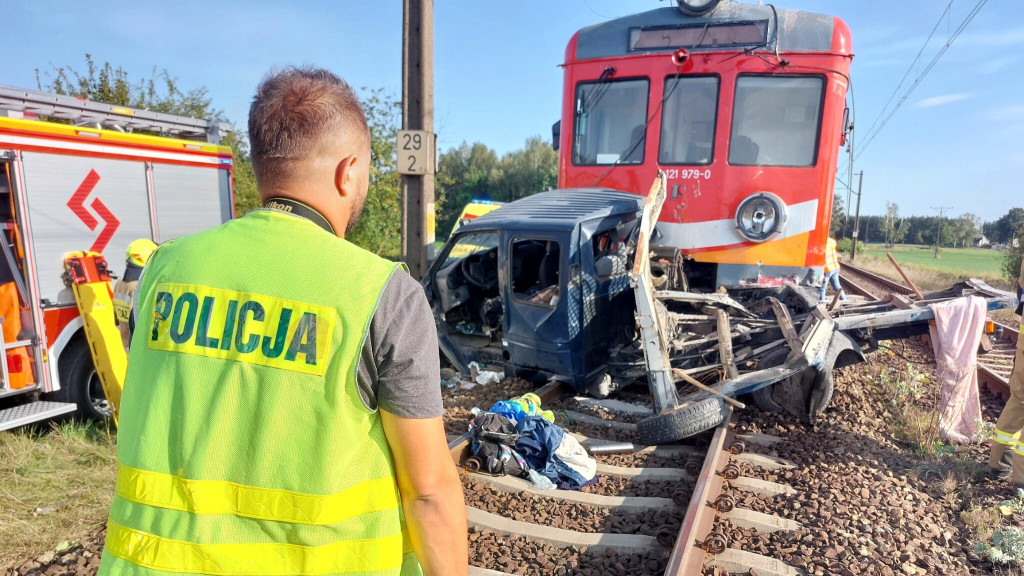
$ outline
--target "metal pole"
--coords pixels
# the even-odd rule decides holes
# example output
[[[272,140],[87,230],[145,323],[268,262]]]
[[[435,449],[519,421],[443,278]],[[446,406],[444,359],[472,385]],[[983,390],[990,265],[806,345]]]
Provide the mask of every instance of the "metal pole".
[[[433,132],[433,0],[404,0],[403,11],[403,129]],[[430,259],[433,255],[434,233],[434,187],[433,170],[429,170],[427,175],[401,175],[402,225],[401,233],[402,241],[401,258],[407,265],[413,278],[420,278],[426,271]]]
[[[855,261],[859,230],[859,219],[863,178],[863,169],[859,174],[859,180],[857,198],[856,214],[853,232],[852,233],[852,238],[851,261]]]
[[[953,209],[950,207],[943,207],[931,207],[932,210],[938,211],[939,215],[937,221],[937,226],[934,251],[934,258],[939,259],[939,245],[941,237],[942,223],[942,218],[945,211]]]

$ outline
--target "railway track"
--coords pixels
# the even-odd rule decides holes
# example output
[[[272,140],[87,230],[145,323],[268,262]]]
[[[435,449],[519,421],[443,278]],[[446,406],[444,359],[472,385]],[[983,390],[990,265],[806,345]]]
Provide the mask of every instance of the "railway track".
[[[572,410],[558,410],[560,424],[594,455],[598,462],[599,483],[580,492],[565,490],[538,490],[528,480],[480,473],[470,462],[470,433],[448,444],[454,461],[460,467],[467,496],[467,515],[469,519],[472,575],[500,576],[515,571],[520,560],[529,561],[544,574],[569,574],[694,575],[718,566],[732,573],[790,576],[798,571],[776,559],[731,547],[726,535],[712,531],[716,518],[763,532],[798,531],[801,525],[791,520],[738,507],[732,497],[724,494],[722,489],[766,496],[794,494],[792,487],[740,475],[741,463],[762,470],[793,469],[788,462],[746,450],[751,445],[771,446],[781,439],[761,434],[737,434],[732,410],[705,444],[646,447],[622,441],[635,436],[634,423],[604,419]],[[558,385],[549,385],[537,391],[545,405],[558,405],[566,396]],[[635,407],[628,413],[616,413],[621,404],[588,400],[609,415],[642,418]]]
[[[1005,399],[1009,397],[1009,377],[1012,370],[1019,336],[1019,330],[996,322],[994,333],[991,337],[992,349],[978,354],[978,375],[979,385],[987,387],[992,393]],[[870,290],[867,286],[883,289],[885,294],[914,295],[913,290],[909,287],[887,278],[844,262],[842,266],[842,281],[844,288],[862,296],[873,302],[879,302],[883,300],[876,292]],[[856,279],[850,279],[852,274]]]
[[[887,294],[914,295],[913,289],[888,278],[845,262],[841,266],[841,280],[844,287],[855,293],[875,301],[881,300],[877,291],[882,291]],[[850,279],[851,274],[857,279]],[[870,289],[876,288],[875,292]]]

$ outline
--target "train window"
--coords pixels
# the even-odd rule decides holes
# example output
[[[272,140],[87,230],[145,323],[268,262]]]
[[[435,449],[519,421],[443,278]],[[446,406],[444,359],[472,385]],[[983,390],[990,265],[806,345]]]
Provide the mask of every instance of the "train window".
[[[659,163],[664,164],[706,165],[712,163],[719,87],[719,78],[711,76],[692,76],[682,77],[674,76],[666,79],[665,90],[666,98],[662,117],[661,138],[659,146]]]
[[[644,159],[649,82],[646,78],[625,80],[578,83],[576,92],[573,148],[573,164],[582,165],[642,164]]]
[[[816,161],[825,79],[819,76],[760,76],[744,75],[737,78],[735,91],[732,127],[729,151],[729,163],[736,165],[777,166],[813,166]]]

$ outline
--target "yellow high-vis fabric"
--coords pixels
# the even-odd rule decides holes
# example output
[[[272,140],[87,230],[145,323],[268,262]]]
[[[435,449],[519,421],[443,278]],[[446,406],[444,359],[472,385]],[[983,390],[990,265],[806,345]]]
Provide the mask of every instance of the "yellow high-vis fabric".
[[[198,544],[164,538],[122,526],[109,520],[104,552],[128,561],[134,565],[160,571],[206,574],[227,576],[238,575],[266,576],[283,575],[323,575],[389,571],[399,567],[402,560],[402,534],[397,534],[382,539],[343,541],[315,547],[286,544]]]
[[[826,243],[826,260],[824,269],[825,273],[831,272],[839,269],[839,264],[837,256],[837,243],[831,236]]]
[[[367,409],[358,395],[357,364],[380,296],[398,265],[377,257],[295,215],[261,209],[213,229],[163,244],[152,256],[137,289],[136,327],[132,339],[118,431],[118,478],[99,575],[163,576],[172,573],[226,576],[303,575],[402,576],[421,572],[406,535],[394,465],[379,413]]]
[[[1013,433],[1005,432],[995,428],[993,439],[996,442],[1008,446],[1013,447],[1017,445],[1020,438],[1020,431]]]
[[[399,502],[396,494],[391,488],[394,481],[389,476],[367,481],[338,494],[326,495],[315,495],[247,486],[230,482],[211,480],[192,480],[172,475],[118,466],[116,494],[129,501],[156,507],[201,514],[231,514],[251,518],[312,525],[329,525],[368,513],[397,509]]]

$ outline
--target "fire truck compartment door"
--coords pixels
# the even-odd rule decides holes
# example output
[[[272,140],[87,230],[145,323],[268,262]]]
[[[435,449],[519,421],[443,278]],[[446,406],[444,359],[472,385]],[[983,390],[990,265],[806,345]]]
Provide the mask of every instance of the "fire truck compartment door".
[[[75,305],[74,295],[61,281],[64,255],[73,251],[95,250],[103,253],[115,273],[120,274],[128,245],[138,238],[153,238],[150,221],[145,162],[27,152],[23,156],[25,186],[36,269],[38,274],[39,298],[53,305]]]
[[[226,169],[160,164],[154,164],[153,175],[157,222],[157,236],[161,243],[219,225],[231,219],[232,213],[231,201],[230,171]]]

